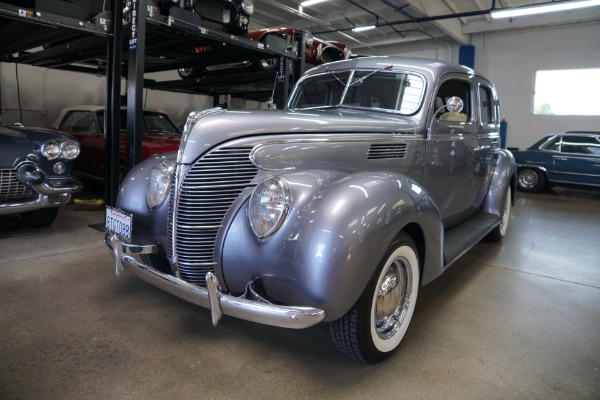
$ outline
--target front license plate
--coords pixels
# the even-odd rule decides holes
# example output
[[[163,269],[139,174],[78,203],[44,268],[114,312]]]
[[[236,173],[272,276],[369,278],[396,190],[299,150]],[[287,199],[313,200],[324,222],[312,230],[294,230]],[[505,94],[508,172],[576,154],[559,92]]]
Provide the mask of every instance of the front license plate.
[[[105,229],[110,232],[117,234],[119,237],[127,242],[131,242],[132,222],[132,215],[121,210],[112,207],[106,206],[106,212]]]

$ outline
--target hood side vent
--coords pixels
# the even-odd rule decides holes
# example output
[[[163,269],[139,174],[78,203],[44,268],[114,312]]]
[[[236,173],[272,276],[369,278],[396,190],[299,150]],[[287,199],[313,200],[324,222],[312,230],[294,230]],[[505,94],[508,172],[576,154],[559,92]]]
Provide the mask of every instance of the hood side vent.
[[[406,151],[407,143],[400,143],[398,144],[372,144],[369,150],[368,155],[368,159],[401,159],[406,157]]]

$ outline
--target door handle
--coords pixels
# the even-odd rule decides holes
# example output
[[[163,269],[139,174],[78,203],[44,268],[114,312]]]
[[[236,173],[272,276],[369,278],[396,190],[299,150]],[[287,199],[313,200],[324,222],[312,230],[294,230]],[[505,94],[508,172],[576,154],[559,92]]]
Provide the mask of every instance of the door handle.
[[[565,157],[555,157],[555,160],[562,161],[566,161],[569,159]]]

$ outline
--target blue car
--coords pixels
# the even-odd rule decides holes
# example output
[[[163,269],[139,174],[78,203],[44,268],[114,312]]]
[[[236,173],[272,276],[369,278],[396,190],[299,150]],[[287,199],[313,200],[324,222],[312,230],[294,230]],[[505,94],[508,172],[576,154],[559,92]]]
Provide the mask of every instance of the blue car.
[[[10,126],[4,125],[0,118],[0,216],[20,214],[23,221],[32,227],[43,227],[51,225],[57,216],[59,206],[65,204],[70,200],[71,194],[81,188],[81,183],[72,178],[71,172],[73,160],[79,155],[80,149],[79,144],[75,138],[63,132],[51,129],[26,127],[20,125]]]
[[[567,132],[548,135],[524,151],[513,151],[518,167],[518,188],[525,192],[538,192],[550,186],[557,185],[578,185],[592,187],[600,187],[600,132]]]

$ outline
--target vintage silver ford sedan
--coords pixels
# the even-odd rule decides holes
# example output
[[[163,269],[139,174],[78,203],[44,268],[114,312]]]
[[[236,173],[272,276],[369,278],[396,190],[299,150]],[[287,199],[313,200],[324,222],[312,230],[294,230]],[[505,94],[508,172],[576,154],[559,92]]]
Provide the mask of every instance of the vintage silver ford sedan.
[[[106,208],[106,241],[116,259],[117,274],[126,269],[170,293],[209,309],[215,326],[223,314],[259,323],[288,328],[306,328],[322,321],[329,322],[334,343],[345,355],[367,363],[379,362],[396,349],[406,332],[415,308],[419,288],[433,280],[481,239],[501,240],[507,229],[515,184],[515,161],[510,152],[499,148],[499,103],[494,85],[467,67],[430,60],[386,57],[376,57],[334,62],[309,70],[294,87],[286,111],[224,111],[218,108],[189,114],[178,153],[165,153],[141,162],[125,179],[115,208]]]

